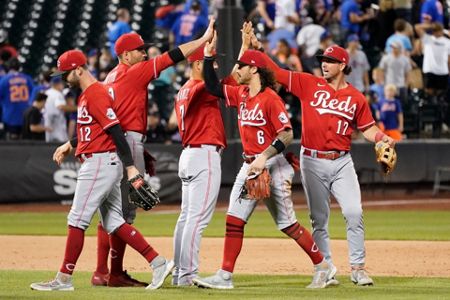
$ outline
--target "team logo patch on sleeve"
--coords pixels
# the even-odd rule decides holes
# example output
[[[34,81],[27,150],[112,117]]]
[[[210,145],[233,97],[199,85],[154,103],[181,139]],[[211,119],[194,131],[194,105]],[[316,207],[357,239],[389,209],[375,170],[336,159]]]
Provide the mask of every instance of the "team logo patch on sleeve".
[[[281,123],[285,124],[289,122],[289,120],[285,113],[283,112],[281,112],[278,117],[278,119],[279,119]]]
[[[112,108],[108,108],[106,112],[106,116],[110,119],[113,120],[117,118],[115,113]]]

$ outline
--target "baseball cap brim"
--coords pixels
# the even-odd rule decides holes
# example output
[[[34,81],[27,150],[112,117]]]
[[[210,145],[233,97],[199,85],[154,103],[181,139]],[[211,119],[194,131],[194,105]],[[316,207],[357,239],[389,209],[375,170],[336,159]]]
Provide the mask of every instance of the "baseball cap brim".
[[[50,77],[55,77],[60,76],[70,71],[60,71],[58,70],[50,74]]]
[[[325,55],[316,55],[316,58],[320,61],[321,61],[325,58],[332,60],[336,62],[343,63],[343,62],[333,57]]]
[[[140,46],[133,50],[146,50],[154,45],[154,43],[144,43],[144,44]]]

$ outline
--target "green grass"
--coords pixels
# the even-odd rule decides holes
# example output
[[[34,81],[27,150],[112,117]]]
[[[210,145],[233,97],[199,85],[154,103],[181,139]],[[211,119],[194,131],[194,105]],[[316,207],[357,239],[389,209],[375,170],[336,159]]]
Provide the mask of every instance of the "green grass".
[[[366,210],[364,216],[366,231],[366,240],[439,240],[446,241],[450,240],[450,211],[390,211]],[[0,235],[66,235],[66,213],[62,212],[40,213],[0,213]],[[135,226],[146,236],[172,236],[178,213],[167,213],[145,212],[139,211]],[[268,211],[255,211],[246,228],[245,237],[285,237],[277,229]],[[330,220],[330,234],[333,239],[346,239],[345,223],[340,211],[333,209]],[[216,212],[210,224],[204,233],[205,237],[223,237],[225,226],[225,212]],[[296,212],[300,222],[310,228],[308,216],[306,210]],[[86,235],[95,235],[96,226],[91,226]],[[96,216],[91,224],[95,224],[99,221]]]
[[[234,279],[235,289],[228,291],[201,289],[195,287],[185,288],[176,288],[171,286],[169,278],[160,290],[148,291],[142,288],[121,288],[91,287],[89,281],[91,273],[85,272],[77,272],[74,277],[75,292],[43,292],[31,291],[29,287],[31,282],[47,280],[54,276],[54,272],[42,271],[0,271],[0,299],[108,299],[141,299],[145,297],[153,299],[269,299],[370,299],[378,300],[383,299],[450,299],[450,282],[448,278],[374,277],[376,285],[372,287],[357,287],[352,284],[347,276],[337,277],[342,284],[337,288],[330,288],[322,290],[308,290],[304,288],[310,281],[310,276],[272,276],[250,275],[236,275]],[[144,273],[132,274],[141,280],[149,279],[150,275]]]

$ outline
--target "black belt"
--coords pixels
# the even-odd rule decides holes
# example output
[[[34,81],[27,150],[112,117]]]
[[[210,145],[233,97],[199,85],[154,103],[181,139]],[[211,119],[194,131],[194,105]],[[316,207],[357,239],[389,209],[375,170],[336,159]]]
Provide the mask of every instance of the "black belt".
[[[304,149],[303,154],[307,156],[314,157],[322,159],[334,160],[343,156],[349,153],[349,151],[330,151],[324,152],[320,151],[316,151],[308,149]]]

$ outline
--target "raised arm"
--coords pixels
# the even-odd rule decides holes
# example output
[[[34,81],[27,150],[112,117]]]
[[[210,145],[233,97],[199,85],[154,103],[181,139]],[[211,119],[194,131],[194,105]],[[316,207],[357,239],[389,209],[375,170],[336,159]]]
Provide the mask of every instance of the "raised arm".
[[[219,80],[215,71],[214,68],[215,57],[213,56],[216,46],[217,34],[214,30],[213,36],[211,41],[206,42],[204,49],[204,61],[203,72],[205,83],[206,90],[213,95],[221,98],[225,98],[223,91],[223,84]]]
[[[203,36],[198,39],[192,41],[181,45],[178,47],[182,53],[184,57],[187,57],[204,44],[212,39],[214,32],[214,27],[215,19],[211,18],[209,22],[209,24]]]

